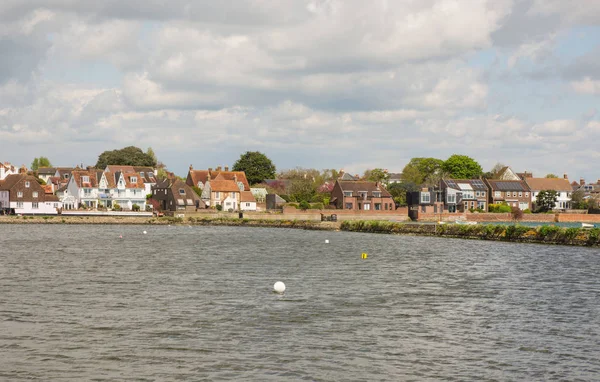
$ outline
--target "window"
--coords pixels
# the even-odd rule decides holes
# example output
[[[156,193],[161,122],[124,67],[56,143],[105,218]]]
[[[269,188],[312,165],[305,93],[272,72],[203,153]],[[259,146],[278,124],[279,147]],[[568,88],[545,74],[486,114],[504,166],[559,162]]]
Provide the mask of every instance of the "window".
[[[54,205],[54,208],[58,208],[58,203],[54,203],[53,207]]]
[[[346,203],[345,205],[345,209],[353,209],[353,204],[351,203]]]
[[[478,191],[476,191],[475,194],[476,197],[479,197],[480,196],[480,192]]]
[[[430,203],[430,193],[426,192],[422,192],[420,195],[421,204],[428,203]]]
[[[231,206],[231,202],[226,202],[226,206]]]
[[[90,181],[89,176],[82,176],[81,179],[82,182],[85,183],[89,183]]]
[[[144,175],[144,172],[140,172],[140,175],[143,179]]]
[[[361,191],[360,193],[359,191],[359,196],[364,199],[368,198],[367,197],[367,194],[369,194],[365,191]]]
[[[447,197],[447,203],[456,203],[456,194],[448,194]]]
[[[233,199],[237,198],[235,196],[235,192],[230,192],[230,197]]]
[[[17,202],[17,208],[23,208],[24,206],[23,202]]]
[[[25,187],[28,188],[30,187],[30,182],[28,181],[25,182]]]
[[[215,198],[220,198],[220,192],[215,192]]]
[[[426,207],[427,206],[423,205],[421,207],[421,212],[424,213],[426,212]]]
[[[369,203],[365,203],[364,206],[364,210],[370,210],[370,205]]]
[[[480,193],[481,197],[485,197],[486,195],[486,191],[481,191]]]
[[[33,202],[32,205],[32,209],[38,209],[39,207],[38,202]]]
[[[373,193],[373,197],[379,198],[380,196],[381,198],[381,192],[379,191],[374,191]]]
[[[248,202],[246,203],[245,204],[246,207],[250,207],[250,203]]]
[[[185,193],[186,193],[184,189],[179,189],[179,194],[181,195],[185,195]]]
[[[494,193],[494,197],[499,198],[501,197],[501,191],[495,191]]]
[[[24,197],[23,196],[23,192],[19,191],[17,193],[17,197],[20,198]]]
[[[38,198],[38,193],[39,192],[35,191],[32,193],[32,197],[34,198]]]
[[[84,191],[84,196],[90,196],[91,192],[91,189],[85,188]]]
[[[352,191],[344,191],[344,196],[347,197],[352,197]]]
[[[528,197],[529,196],[529,192],[525,192],[525,196]]]
[[[486,209],[486,203],[481,201],[479,201],[478,204],[478,208],[484,210]]]
[[[519,192],[518,196],[521,197],[523,196],[523,193],[521,192]]]
[[[381,210],[381,203],[375,203],[374,208],[375,206],[375,210]]]
[[[130,182],[133,183],[137,183],[137,177],[132,176],[130,179]]]
[[[384,205],[385,210],[388,210],[388,205],[386,202]]]

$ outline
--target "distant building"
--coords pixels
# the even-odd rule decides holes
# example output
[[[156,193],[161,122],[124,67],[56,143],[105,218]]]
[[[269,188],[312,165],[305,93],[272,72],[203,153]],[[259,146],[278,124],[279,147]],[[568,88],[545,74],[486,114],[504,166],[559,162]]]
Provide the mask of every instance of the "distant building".
[[[395,210],[395,204],[391,195],[380,182],[359,181],[353,180],[348,181],[342,180],[337,180],[331,193],[330,204],[335,206],[337,209],[354,210],[386,211]]]
[[[5,209],[11,209],[18,214],[57,214],[62,205],[56,196],[52,195],[46,195],[44,189],[38,182],[37,178],[31,175],[23,174],[12,174],[7,176],[4,180],[0,181],[0,208]]]

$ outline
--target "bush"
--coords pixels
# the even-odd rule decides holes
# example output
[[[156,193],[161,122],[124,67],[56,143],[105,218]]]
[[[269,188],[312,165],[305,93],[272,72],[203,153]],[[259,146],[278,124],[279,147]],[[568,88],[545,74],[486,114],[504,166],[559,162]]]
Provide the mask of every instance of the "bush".
[[[492,213],[510,213],[512,208],[505,203],[501,203],[499,204],[490,204],[489,207],[489,212]]]
[[[324,207],[323,203],[312,203],[310,206],[311,209],[320,209],[318,210],[324,209]]]
[[[141,207],[137,204],[133,204],[132,209],[132,211],[140,211]]]
[[[526,209],[522,211],[524,212],[522,213],[526,214],[530,214],[533,212],[529,209]]]
[[[511,215],[513,220],[521,220],[523,217],[523,211],[521,210],[517,207],[511,207]]]
[[[114,211],[120,211],[122,210],[121,206],[117,203],[114,203],[112,209]]]
[[[296,203],[287,203],[286,206],[289,207],[293,207],[297,209],[299,208],[298,204]]]
[[[310,208],[310,204],[306,201],[301,201],[299,204],[299,208],[304,211]]]
[[[216,207],[216,208],[218,211],[222,211],[223,207],[221,204],[217,204]]]

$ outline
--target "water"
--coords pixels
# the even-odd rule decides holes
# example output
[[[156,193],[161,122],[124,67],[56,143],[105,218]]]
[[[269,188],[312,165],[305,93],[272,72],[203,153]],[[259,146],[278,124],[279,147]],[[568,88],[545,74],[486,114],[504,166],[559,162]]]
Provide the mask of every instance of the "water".
[[[325,381],[474,380],[598,380],[600,376],[599,249],[593,249],[420,237],[275,229],[208,227],[5,225],[0,243],[0,380],[119,381],[235,380],[262,381],[310,380]],[[272,293],[273,284],[280,279],[288,286],[283,296]],[[361,260],[361,252],[369,253],[368,259]]]

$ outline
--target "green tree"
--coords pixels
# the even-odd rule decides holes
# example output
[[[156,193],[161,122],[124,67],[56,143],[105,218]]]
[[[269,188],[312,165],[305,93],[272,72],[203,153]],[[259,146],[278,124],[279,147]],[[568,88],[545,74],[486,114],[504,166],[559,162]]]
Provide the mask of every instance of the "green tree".
[[[152,148],[150,147],[149,146],[146,152],[146,155],[150,157],[156,163],[158,162],[157,158]]]
[[[293,179],[287,191],[292,201],[299,202],[303,201],[310,202],[314,199],[317,194],[317,188],[316,183],[309,179]]]
[[[426,157],[415,157],[417,158],[412,158],[402,171],[402,177],[405,182],[411,182],[420,185],[430,176],[438,172],[442,167],[444,161],[436,158]]]
[[[588,209],[588,204],[586,200],[584,199],[585,193],[583,190],[575,190],[571,195],[571,204],[573,209]]]
[[[555,207],[558,200],[558,195],[557,191],[551,190],[542,190],[537,194],[536,199],[536,206],[538,212],[547,212],[551,210]]]
[[[365,171],[363,175],[363,179],[368,181],[375,182],[383,182],[385,185],[389,179],[389,175],[387,170],[379,168],[374,168],[376,169],[369,169]]]
[[[546,175],[545,178],[558,178],[558,176],[552,173],[550,173]]]
[[[47,157],[42,156],[34,158],[34,159],[31,165],[31,169],[36,172],[39,168],[48,167],[52,167],[51,163]]]
[[[454,154],[447,159],[442,165],[442,169],[448,173],[451,178],[458,179],[471,179],[476,178],[482,175],[483,171],[481,165],[473,159],[467,156],[463,155]]]
[[[390,184],[387,188],[388,191],[392,196],[396,204],[400,206],[407,206],[406,197],[406,193],[411,192],[418,191],[420,186],[415,183],[411,182],[403,182],[401,183],[394,183]]]
[[[275,178],[276,172],[276,167],[266,155],[257,151],[253,152],[247,151],[246,153],[242,154],[233,166],[233,171],[244,171],[248,182],[252,185],[257,184],[267,179],[271,179]]]
[[[122,165],[141,166],[154,167],[157,165],[157,161],[151,156],[141,150],[141,149],[134,146],[129,146],[122,149],[106,151],[99,155],[98,160],[95,167],[99,169],[103,169],[108,165]]]
[[[497,162],[491,170],[482,174],[482,177],[488,179],[497,179],[497,177],[502,169],[507,166],[505,166],[504,164]]]

